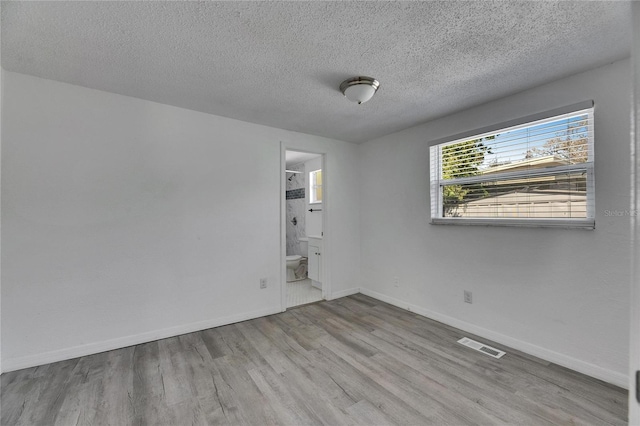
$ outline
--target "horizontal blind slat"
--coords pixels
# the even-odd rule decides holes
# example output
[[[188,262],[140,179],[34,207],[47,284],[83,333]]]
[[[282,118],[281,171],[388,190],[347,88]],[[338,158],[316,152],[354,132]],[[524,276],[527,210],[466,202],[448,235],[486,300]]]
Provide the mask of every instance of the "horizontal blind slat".
[[[593,217],[595,209],[593,202],[593,113],[590,109],[544,119],[534,122],[452,141],[430,147],[432,218],[460,215],[466,218],[552,218],[589,219]]]

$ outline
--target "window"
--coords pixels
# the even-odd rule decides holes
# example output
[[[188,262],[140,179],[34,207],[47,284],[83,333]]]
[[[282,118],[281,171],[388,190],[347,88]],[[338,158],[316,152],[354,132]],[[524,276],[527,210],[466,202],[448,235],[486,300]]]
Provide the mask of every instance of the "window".
[[[310,204],[318,203],[322,203],[322,170],[316,170],[309,173],[310,191],[309,190],[310,196]]]
[[[463,224],[578,227],[591,228],[595,227],[593,156],[593,102],[578,104],[585,108],[575,109],[576,105],[540,115],[497,126],[490,130],[475,132],[470,135],[438,143],[430,147],[431,221],[436,224]]]

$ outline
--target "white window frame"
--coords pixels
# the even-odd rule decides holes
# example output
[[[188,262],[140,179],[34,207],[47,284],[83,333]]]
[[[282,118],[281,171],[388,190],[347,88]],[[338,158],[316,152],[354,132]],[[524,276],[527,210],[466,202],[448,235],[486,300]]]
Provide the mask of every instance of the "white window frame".
[[[584,163],[565,165],[536,169],[498,173],[445,180],[442,176],[441,151],[443,147],[469,140],[478,139],[489,136],[554,121],[579,114],[588,114],[589,126],[593,127],[593,101],[587,101],[511,121],[490,126],[473,131],[430,142],[430,170],[431,224],[464,225],[550,227],[595,229],[595,200],[593,130],[588,133],[588,160]],[[443,189],[445,185],[477,183],[495,181],[499,179],[513,179],[565,174],[571,172],[585,172],[587,181],[586,196],[586,218],[513,218],[503,217],[489,218],[445,217],[443,210]]]
[[[315,176],[318,172],[322,173],[322,169],[318,169],[313,171],[309,172],[309,204],[322,204],[322,199],[318,200],[315,199],[316,191],[315,191],[318,187],[321,188],[324,186],[321,183],[320,185],[316,184],[316,180]],[[324,191],[323,194],[324,196]]]

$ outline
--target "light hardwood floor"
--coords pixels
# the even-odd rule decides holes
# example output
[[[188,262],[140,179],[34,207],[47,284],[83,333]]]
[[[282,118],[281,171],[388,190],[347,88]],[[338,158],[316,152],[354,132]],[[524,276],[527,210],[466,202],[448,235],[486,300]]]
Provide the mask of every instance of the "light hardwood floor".
[[[513,425],[584,424],[626,424],[627,391],[361,295],[354,296],[295,308],[280,314],[85,357],[3,374],[1,378],[1,424],[120,425],[137,424],[160,425],[224,424],[424,425],[509,424]],[[506,351],[507,355],[498,360],[455,343],[464,335]]]

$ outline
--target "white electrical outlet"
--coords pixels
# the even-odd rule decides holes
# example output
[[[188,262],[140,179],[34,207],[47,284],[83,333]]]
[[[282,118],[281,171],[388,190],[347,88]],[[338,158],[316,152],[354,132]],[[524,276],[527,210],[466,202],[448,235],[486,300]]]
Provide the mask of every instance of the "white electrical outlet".
[[[399,288],[400,282],[400,278],[398,277],[393,277],[393,286],[397,288],[398,286]]]
[[[464,302],[467,303],[472,304],[472,292],[470,291],[466,291],[465,289],[464,294]]]
[[[267,278],[261,278],[260,281],[260,288],[263,289],[267,288]]]

